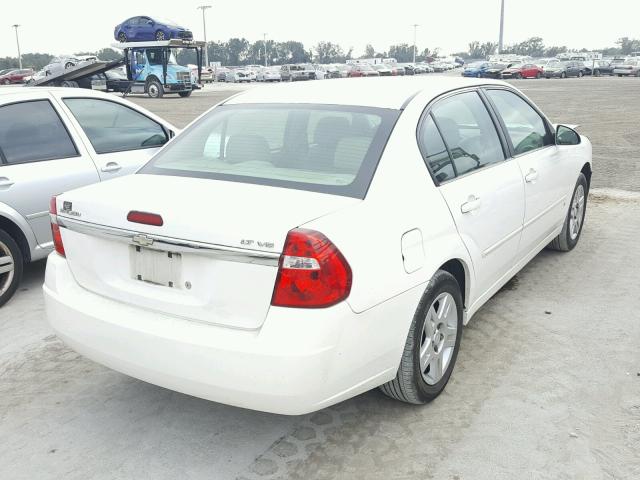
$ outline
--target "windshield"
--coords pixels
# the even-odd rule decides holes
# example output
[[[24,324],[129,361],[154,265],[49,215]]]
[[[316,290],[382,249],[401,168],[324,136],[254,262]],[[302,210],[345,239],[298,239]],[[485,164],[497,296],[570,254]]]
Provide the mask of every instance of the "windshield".
[[[178,26],[178,25],[175,21],[168,19],[160,17],[154,17],[154,21],[157,23],[163,24],[169,26]]]
[[[214,109],[185,131],[148,163],[139,173],[183,176],[275,186],[364,198],[393,125],[399,115],[399,111],[387,109],[306,104],[302,105],[274,104],[270,105],[226,105]]]
[[[163,49],[159,48],[152,49],[147,49],[146,53],[149,65],[162,65]],[[174,54],[174,50],[171,50],[168,61],[168,64],[177,65],[177,62]]]
[[[475,69],[483,67],[486,64],[483,62],[475,62],[468,65],[468,68],[472,68]]]

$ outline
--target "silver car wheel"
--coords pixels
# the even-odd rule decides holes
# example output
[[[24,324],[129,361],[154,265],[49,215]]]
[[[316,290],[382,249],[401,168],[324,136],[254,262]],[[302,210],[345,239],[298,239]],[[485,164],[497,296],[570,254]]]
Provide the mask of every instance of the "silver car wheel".
[[[424,381],[429,385],[435,385],[441,380],[447,370],[455,349],[457,335],[458,319],[457,307],[454,298],[450,293],[444,292],[435,299],[428,310],[422,331],[419,356],[420,368]]]
[[[159,90],[156,84],[151,83],[148,88],[148,95],[154,98],[158,96]]]
[[[585,203],[585,191],[583,185],[578,185],[576,189],[572,200],[570,213],[569,230],[571,240],[575,240],[578,236],[580,232],[584,215]]]
[[[14,271],[15,269],[13,256],[7,245],[0,241],[0,297],[8,290],[12,283],[14,276]]]

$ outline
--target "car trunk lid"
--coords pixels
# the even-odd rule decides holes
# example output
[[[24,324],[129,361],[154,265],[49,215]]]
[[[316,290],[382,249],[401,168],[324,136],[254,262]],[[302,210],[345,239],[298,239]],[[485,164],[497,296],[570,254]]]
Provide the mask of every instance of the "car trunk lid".
[[[312,220],[361,201],[355,198],[258,185],[193,178],[138,174],[83,188],[58,197],[59,219],[63,225],[62,234],[71,271],[80,285],[91,291],[115,300],[191,320],[248,329],[260,328],[267,314],[277,272],[277,262],[288,231]],[[133,211],[161,216],[162,225],[130,222],[127,217]]]

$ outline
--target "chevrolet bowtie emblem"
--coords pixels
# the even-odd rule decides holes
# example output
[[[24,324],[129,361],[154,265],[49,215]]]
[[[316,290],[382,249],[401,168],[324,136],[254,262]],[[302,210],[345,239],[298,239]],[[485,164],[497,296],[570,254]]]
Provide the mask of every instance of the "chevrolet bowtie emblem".
[[[154,243],[154,239],[146,235],[140,234],[141,235],[136,235],[132,237],[132,241],[136,244],[144,247],[152,245]]]

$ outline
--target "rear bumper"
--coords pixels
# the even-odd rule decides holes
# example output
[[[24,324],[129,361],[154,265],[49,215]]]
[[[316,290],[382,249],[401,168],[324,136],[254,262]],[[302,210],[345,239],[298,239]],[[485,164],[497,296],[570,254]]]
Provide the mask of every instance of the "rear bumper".
[[[76,283],[65,259],[54,253],[48,259],[44,290],[46,312],[49,322],[60,338],[73,349],[91,359],[123,373],[160,386],[195,396],[240,407],[283,414],[297,415],[315,411],[364,392],[392,379],[395,375],[412,316],[422,291],[422,286],[362,314],[354,314],[345,301],[331,308],[305,311],[272,307],[263,326],[258,330],[249,331],[202,324],[123,304],[89,292]]]

